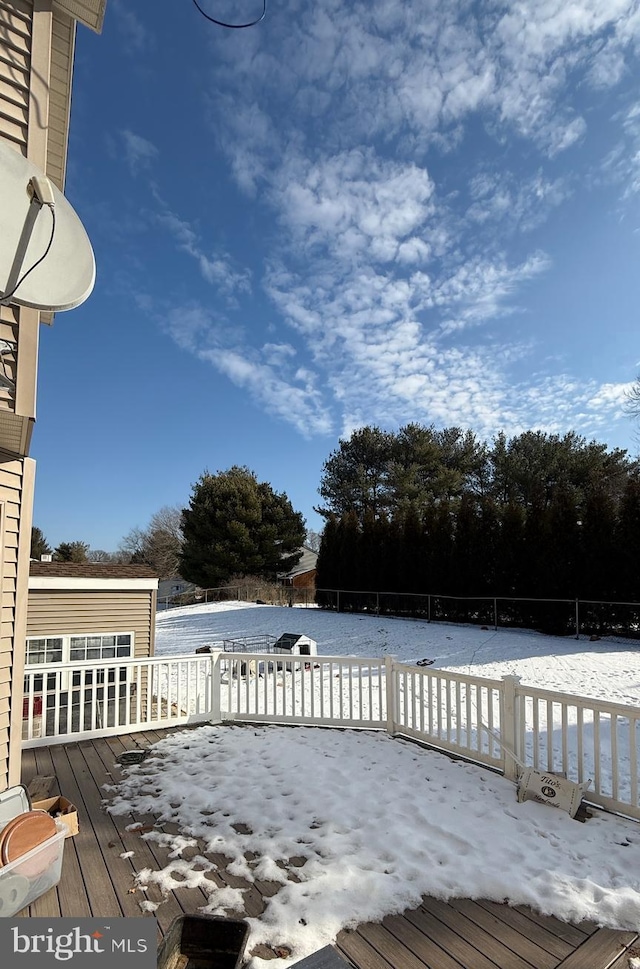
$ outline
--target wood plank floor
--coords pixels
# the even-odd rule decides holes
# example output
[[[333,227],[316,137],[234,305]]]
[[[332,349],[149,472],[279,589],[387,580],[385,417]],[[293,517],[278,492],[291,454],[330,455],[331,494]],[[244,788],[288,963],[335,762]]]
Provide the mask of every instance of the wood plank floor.
[[[631,956],[640,957],[640,932],[616,932],[584,922],[575,926],[536,913],[525,907],[458,899],[447,903],[425,896],[419,908],[341,933],[336,942],[337,950],[358,969],[592,969],[627,969]],[[61,882],[20,914],[26,916],[112,916],[145,917],[140,905],[144,898],[161,903],[155,914],[160,938],[176,916],[197,912],[207,899],[200,889],[180,888],[163,899],[158,889],[151,886],[145,894],[135,891],[135,873],[144,868],[158,869],[165,866],[169,850],[140,838],[139,832],[127,830],[134,820],[145,826],[154,822],[154,816],[114,817],[103,809],[104,785],[117,781],[121,774],[116,758],[122,751],[157,742],[167,731],[148,733],[33,749],[23,752],[23,781],[26,785],[35,775],[56,775],[54,794],[62,793],[78,806],[80,833],[66,840]],[[209,856],[220,868],[211,875],[218,885],[245,888],[245,916],[260,916],[269,897],[278,891],[277,883],[257,883],[251,886],[226,871],[224,856]],[[267,958],[275,954],[263,948],[254,952]]]

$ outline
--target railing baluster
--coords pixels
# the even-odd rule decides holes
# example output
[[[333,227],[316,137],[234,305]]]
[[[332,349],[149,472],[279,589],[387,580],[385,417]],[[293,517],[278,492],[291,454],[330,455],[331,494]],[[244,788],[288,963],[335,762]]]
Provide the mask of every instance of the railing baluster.
[[[611,796],[615,801],[618,797],[618,738],[617,734],[618,724],[618,718],[616,714],[610,715],[610,744],[611,766]]]
[[[580,703],[577,707],[576,718],[577,750],[577,782],[581,783],[585,781],[584,772],[584,709]]]
[[[594,783],[596,792],[601,794],[601,785],[600,781],[601,775],[600,766],[600,716],[599,711],[594,711],[594,715],[593,726],[594,730],[593,735],[594,745]]]
[[[562,771],[565,772],[567,777],[569,777],[569,766],[568,743],[568,707],[563,703],[561,710],[562,738]]]
[[[554,769],[553,746],[553,726],[554,722],[553,717],[553,700],[547,700],[546,725],[547,730],[546,734],[547,738],[547,770],[551,773]]]
[[[636,807],[640,809],[640,793],[638,787],[638,736],[640,733],[640,717],[629,716],[629,744],[630,766],[630,785],[629,802]]]

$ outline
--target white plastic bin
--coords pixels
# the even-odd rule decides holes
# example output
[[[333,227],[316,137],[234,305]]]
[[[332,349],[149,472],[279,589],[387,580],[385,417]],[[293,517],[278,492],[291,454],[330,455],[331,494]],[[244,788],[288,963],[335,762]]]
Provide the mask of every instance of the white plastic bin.
[[[60,820],[56,819],[56,834],[20,857],[0,869],[0,917],[11,917],[34,901],[58,883],[61,876],[64,842],[67,828]],[[14,818],[32,807],[25,786],[17,785],[0,793],[0,831]]]

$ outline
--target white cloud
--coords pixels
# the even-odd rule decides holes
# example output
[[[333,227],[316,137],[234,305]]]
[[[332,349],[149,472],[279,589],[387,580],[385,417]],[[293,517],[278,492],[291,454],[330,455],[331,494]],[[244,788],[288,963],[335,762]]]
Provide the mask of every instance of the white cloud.
[[[232,349],[219,348],[199,351],[197,356],[210,362],[240,388],[248,392],[256,402],[274,416],[291,425],[304,437],[329,433],[333,426],[330,414],[322,402],[322,393],[317,389],[315,376],[308,370],[296,370],[289,376],[284,373],[280,361],[278,366],[273,365],[258,352],[245,347]]]
[[[230,304],[235,305],[235,297],[239,294],[247,294],[251,292],[251,273],[249,269],[235,269],[228,254],[221,250],[208,255],[201,248],[196,233],[188,223],[166,209],[156,216],[158,222],[169,230],[178,243],[180,249],[189,254],[196,262],[204,279],[216,287],[219,292]]]
[[[132,175],[137,175],[140,171],[145,170],[150,168],[151,164],[158,154],[158,149],[152,142],[137,134],[127,129],[121,131],[121,136],[123,140],[126,160]]]
[[[228,322],[194,300],[183,305],[163,306],[144,294],[137,301],[139,307],[158,322],[179,348],[207,363],[241,389],[264,410],[293,427],[304,437],[327,434],[333,430],[333,419],[324,401],[317,374],[312,368],[300,365],[295,348],[290,344],[267,343],[260,347],[252,347],[247,341],[244,329]]]
[[[389,424],[409,419],[463,424],[491,434],[499,425],[515,432],[531,425],[561,429],[575,419],[591,429],[618,414],[613,385],[534,374],[513,384],[515,369],[535,343],[535,324],[523,326],[524,294],[550,267],[533,234],[572,193],[576,179],[558,166],[562,158],[575,159],[590,130],[581,94],[589,85],[600,89],[625,75],[627,60],[640,41],[640,14],[632,0],[525,0],[470,5],[459,0],[408,0],[404,3],[325,0],[299,16],[294,2],[287,17],[265,20],[264,30],[210,38],[215,49],[208,105],[212,130],[240,189],[278,220],[278,233],[270,246],[264,289],[278,312],[268,343],[198,346],[196,351],[273,413],[307,433],[325,433],[331,425],[327,400],[318,390],[322,378],[344,427],[374,422]],[[183,249],[197,260],[202,275],[228,297],[249,291],[250,277],[223,253],[206,252],[189,224],[169,214],[163,218]],[[627,140],[609,168],[625,165],[630,185],[640,184],[640,142],[634,114],[617,120]],[[515,158],[509,167],[484,145]]]
[[[371,149],[358,148],[311,163],[298,157],[290,157],[274,184],[271,197],[279,212],[282,222],[291,232],[294,243],[312,251],[318,247],[327,247],[334,258],[354,260],[363,256],[374,261],[391,261],[397,257],[402,244],[412,246],[415,253],[426,243],[418,236],[434,210],[432,199],[434,186],[426,170],[412,164],[404,164],[382,159]]]
[[[232,69],[236,88],[244,94],[245,111],[230,117],[223,100],[218,102],[217,125],[225,130],[224,142],[236,166],[239,147],[263,142],[264,112],[278,118],[280,134],[295,132],[319,119],[321,136],[330,151],[347,138],[351,143],[378,135],[386,140],[399,137],[404,145],[423,150],[436,140],[444,142],[474,114],[484,113],[500,128],[513,128],[550,153],[564,150],[582,136],[585,123],[567,93],[568,78],[578,69],[589,83],[603,84],[597,68],[605,44],[607,61],[621,77],[625,57],[640,37],[640,18],[633,0],[522,0],[517,4],[490,2],[472,9],[459,0],[444,4],[429,0],[408,0],[392,13],[386,0],[370,3],[356,2],[346,6],[338,0],[326,0],[322,7],[311,7],[302,21],[294,16],[265,25],[264,44],[256,32],[252,38],[214,38],[218,63],[216,84],[227,83]],[[267,55],[267,48],[281,51],[279,64]],[[254,184],[254,174],[240,166],[243,179]],[[325,121],[329,114],[333,120],[328,130]]]
[[[122,38],[124,49],[133,56],[137,55],[146,48],[153,44],[153,36],[146,25],[139,19],[129,5],[125,5],[121,0],[110,0],[109,6],[115,17],[117,27]]]
[[[500,228],[528,232],[544,223],[553,209],[562,204],[571,192],[566,178],[547,178],[540,169],[534,176],[517,178],[512,171],[481,172],[471,180],[469,191],[472,201],[465,215],[472,223],[483,225],[489,223],[500,224]]]
[[[600,413],[612,414],[617,417],[622,416],[628,403],[628,395],[634,385],[632,381],[624,383],[606,383],[600,386],[593,395],[586,402],[589,409]]]

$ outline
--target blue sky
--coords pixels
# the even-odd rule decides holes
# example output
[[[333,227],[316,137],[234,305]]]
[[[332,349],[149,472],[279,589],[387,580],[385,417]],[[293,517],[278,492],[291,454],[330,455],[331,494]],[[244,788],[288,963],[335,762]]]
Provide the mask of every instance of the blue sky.
[[[313,509],[323,463],[341,438],[366,423],[392,429],[409,422],[471,428],[484,438],[536,428],[561,433],[570,430],[637,453],[637,430],[623,412],[624,392],[640,368],[637,303],[640,262],[640,8],[627,0],[522,0],[517,3],[464,0],[270,1],[265,21],[250,30],[228,31],[208,23],[188,0],[108,0],[103,34],[78,29],[66,193],[86,226],[97,256],[97,285],[88,301],[42,328],[37,423],[31,452],[37,461],[35,520],[52,544],[80,539],[107,551],[164,505],[185,504],[197,476],[243,463],[288,496],[313,529],[321,524]],[[260,0],[201,0],[206,10],[222,19],[261,10]]]

